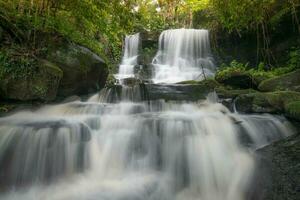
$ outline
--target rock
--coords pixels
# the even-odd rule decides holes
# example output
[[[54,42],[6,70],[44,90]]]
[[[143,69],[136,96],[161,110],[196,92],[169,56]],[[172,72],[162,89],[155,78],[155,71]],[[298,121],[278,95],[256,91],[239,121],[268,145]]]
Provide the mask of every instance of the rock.
[[[2,41],[3,40],[3,36],[4,32],[2,28],[0,26],[0,41]]]
[[[290,103],[289,103],[285,106],[286,114],[289,117],[294,119],[298,121],[300,121],[300,101],[294,101]]]
[[[227,89],[223,87],[217,87],[216,89],[216,93],[217,93],[219,98],[226,99],[233,99],[240,95],[245,94],[247,94],[256,93],[257,91],[253,89],[239,89],[233,90]]]
[[[267,95],[262,93],[251,93],[253,94],[248,94],[240,95],[238,96],[235,102],[235,106],[237,110],[237,111],[245,113],[275,113],[279,111],[280,109],[273,106],[268,100],[269,100]]]
[[[297,119],[298,114],[291,114],[298,111],[293,109],[299,104],[293,103],[300,101],[300,93],[298,92],[286,91],[279,91],[281,92],[277,92],[261,93],[259,92],[255,93],[240,95],[237,98],[235,102],[236,108],[238,111],[246,113],[283,113],[287,116]]]
[[[8,100],[18,100],[22,101],[35,100],[41,100],[50,101],[55,99],[61,78],[62,78],[63,74],[59,67],[52,63],[45,60],[38,60],[38,69],[36,73],[31,77],[15,77],[11,73],[5,76],[4,80],[1,80],[0,86],[1,94],[0,92],[1,98]]]
[[[219,83],[230,86],[233,88],[237,89],[241,89],[256,88],[257,86],[255,82],[254,82],[250,73],[242,71],[234,71],[230,73],[228,73],[224,76],[221,76],[217,74],[215,78]]]
[[[133,87],[132,86],[142,83],[141,82],[141,80],[136,78],[124,78],[126,79],[122,79],[121,81],[124,85],[129,86]]]
[[[74,96],[70,96],[64,99],[61,103],[68,103],[76,101],[81,101],[81,98],[79,96],[73,95]]]
[[[250,199],[277,200],[295,200],[299,199],[300,193],[300,163],[299,165],[300,157],[300,135],[296,134],[286,139],[276,142],[261,149],[257,151],[258,157],[258,165],[257,167],[258,171],[255,176],[255,195]]]
[[[145,84],[147,96],[148,96],[149,100],[153,100],[162,99],[169,100],[190,101],[196,101],[202,99],[206,99],[208,93],[213,92],[218,85],[217,81],[211,80],[206,80],[204,81],[199,82],[196,84],[189,84],[185,83],[168,85],[167,84],[163,85],[155,84]]]
[[[98,56],[94,53],[88,49],[75,44],[68,42],[64,41],[54,46],[50,47],[49,53],[47,59],[55,63],[63,72],[63,76],[60,83],[58,90],[58,95],[64,97],[74,95],[81,95],[90,93],[95,92],[104,87],[108,74],[108,68],[104,61]]]
[[[151,64],[144,64],[146,65],[142,65],[141,69],[137,72],[137,75],[139,79],[144,81],[145,82],[151,82],[152,80],[151,81],[153,74],[153,65]]]
[[[267,92],[272,91],[283,90],[296,91],[300,92],[300,70],[296,70],[298,71],[291,72],[278,77],[271,78],[261,82],[259,85],[258,89],[261,91]]]
[[[141,36],[142,46],[142,57],[141,64],[146,65],[150,64],[158,49],[158,42],[160,33],[158,32],[154,32],[144,31],[139,35]]]

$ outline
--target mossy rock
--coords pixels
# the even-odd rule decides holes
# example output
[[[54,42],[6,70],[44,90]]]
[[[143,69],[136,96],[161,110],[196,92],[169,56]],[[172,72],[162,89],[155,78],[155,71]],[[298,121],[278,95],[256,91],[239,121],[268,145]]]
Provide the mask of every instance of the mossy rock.
[[[300,70],[296,70],[296,71],[280,76],[272,78],[262,81],[259,85],[258,89],[261,91],[267,92],[274,91],[285,90],[292,91],[296,91],[300,92]]]
[[[58,95],[64,97],[74,95],[82,95],[95,92],[104,87],[105,85],[108,74],[108,68],[104,61],[98,56],[87,48],[65,41],[59,43],[49,47],[49,52],[47,58],[50,61],[56,64],[63,72],[63,76],[60,84],[58,90]]]
[[[257,88],[257,84],[256,83],[253,79],[250,73],[246,71],[230,71],[232,72],[228,72],[224,75],[218,74],[215,77],[216,81],[217,81],[222,84],[229,86],[230,86],[235,89],[242,89]]]
[[[169,84],[171,85],[165,84],[162,85],[158,84],[145,84],[146,90],[150,101],[151,100],[158,100],[156,99],[187,101],[197,101],[202,99],[206,99],[207,95],[210,93],[215,91],[215,88],[219,86],[219,85],[215,80],[209,79],[207,80],[200,81],[195,84],[182,83],[181,81],[181,84]]]
[[[214,88],[220,86],[220,84],[216,81],[213,79],[207,79],[205,80],[198,81],[196,80],[189,80],[176,83],[177,84],[192,85],[200,85],[207,86],[211,88]]]
[[[299,101],[295,101],[288,103],[285,107],[285,108],[287,115],[288,116],[292,118],[298,120],[296,121],[300,121],[300,99]]]
[[[286,91],[279,91],[281,92],[277,92],[261,93],[259,92],[250,94],[240,95],[237,97],[236,102],[236,109],[239,111],[247,113],[282,113],[286,114],[286,109],[288,105],[292,102],[296,101],[300,101],[300,93],[298,92]]]
[[[61,79],[64,73],[56,65],[45,60],[38,60],[38,68],[36,73],[28,77],[15,77],[10,74],[5,75],[5,78],[0,81],[1,98],[8,100],[30,101],[33,100],[41,100],[50,101],[56,99],[57,90]]]
[[[239,96],[239,95],[255,93],[257,92],[259,92],[253,89],[228,89],[224,87],[220,86],[222,87],[217,87],[215,90],[219,97],[224,99],[228,99],[227,98],[233,99]]]

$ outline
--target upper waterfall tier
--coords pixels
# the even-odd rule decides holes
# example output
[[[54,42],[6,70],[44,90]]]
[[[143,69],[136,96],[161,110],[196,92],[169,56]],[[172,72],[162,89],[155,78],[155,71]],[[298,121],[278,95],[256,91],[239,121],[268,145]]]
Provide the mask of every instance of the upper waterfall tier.
[[[154,74],[153,81],[156,83],[173,83],[188,80],[200,80],[207,76],[211,76],[214,74],[215,68],[211,54],[210,44],[209,39],[209,33],[207,30],[185,29],[176,29],[172,30],[167,30],[162,32],[159,39],[159,49],[157,53],[152,62],[154,66]]]
[[[138,52],[140,40],[140,35],[138,32],[137,34],[131,35],[126,36],[125,40],[124,49],[124,53],[121,64],[120,63],[118,75],[117,73],[116,76],[117,79],[122,79],[127,78],[134,77],[134,66],[137,65],[138,55],[139,52]]]

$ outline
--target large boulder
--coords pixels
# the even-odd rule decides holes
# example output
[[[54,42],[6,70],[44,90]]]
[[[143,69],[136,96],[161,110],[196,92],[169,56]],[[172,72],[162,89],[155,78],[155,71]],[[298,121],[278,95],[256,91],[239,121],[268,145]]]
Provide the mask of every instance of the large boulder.
[[[63,72],[63,76],[61,80],[60,84],[58,88],[58,95],[64,97],[74,95],[81,95],[90,93],[95,92],[104,87],[108,74],[108,68],[104,61],[98,56],[87,48],[66,41],[51,47],[48,54],[47,59],[52,62],[59,66],[59,67]]]
[[[258,89],[261,91],[265,91],[265,92],[281,90],[297,91],[300,92],[300,70],[296,70],[296,71],[288,73],[284,75],[276,77],[262,81],[259,85]]]
[[[299,165],[300,157],[300,134],[294,135],[288,138],[274,143],[263,148],[258,150],[257,153],[258,166],[257,167],[258,171],[255,176],[255,190],[253,199],[274,200],[295,200],[299,199],[300,193],[300,163]]]
[[[57,90],[59,86],[60,81],[63,75],[63,73],[60,68],[56,65],[52,63],[45,60],[38,60],[38,67],[37,72],[32,75],[28,77],[22,76],[14,76],[14,74],[6,74],[3,78],[0,83],[0,97],[7,100],[18,100],[22,101],[35,100],[41,100],[50,101],[56,99]]]

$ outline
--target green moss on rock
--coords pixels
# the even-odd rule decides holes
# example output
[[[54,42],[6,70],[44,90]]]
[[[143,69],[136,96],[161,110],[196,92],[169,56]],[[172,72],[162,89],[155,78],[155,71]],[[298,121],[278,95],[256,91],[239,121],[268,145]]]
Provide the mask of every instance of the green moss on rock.
[[[285,107],[286,112],[288,116],[297,120],[300,121],[300,100],[298,101],[296,101],[288,103]]]
[[[286,91],[279,91],[281,92],[277,92],[261,93],[260,92],[249,94],[241,95],[240,94],[236,100],[236,107],[238,111],[240,111],[248,113],[283,113],[287,114],[286,111],[287,106],[292,102],[299,101],[300,101],[300,93],[298,92]]]
[[[9,100],[29,101],[30,100],[41,100],[50,101],[56,99],[57,89],[61,79],[63,75],[62,72],[56,65],[45,60],[38,60],[38,68],[35,74],[30,75],[25,77],[21,76],[14,76],[14,74],[6,74],[4,78],[0,82],[0,91],[1,98]]]
[[[300,70],[299,70],[285,74],[281,76],[276,77],[265,80],[260,83],[258,88],[261,92],[262,91],[266,92],[283,90],[292,91],[296,91],[300,92]]]
[[[65,97],[65,96],[78,95],[86,94],[98,91],[99,89],[104,87],[108,74],[108,68],[104,61],[98,56],[87,48],[83,47],[65,41],[57,45],[53,45],[50,49],[46,59],[54,63],[60,68],[63,73],[62,79],[58,89],[58,95]]]
[[[215,90],[219,97],[222,98],[226,99],[227,98],[231,98],[233,99],[240,95],[247,94],[249,94],[259,92],[253,89],[228,89],[224,87],[220,86],[222,87],[217,87]]]

